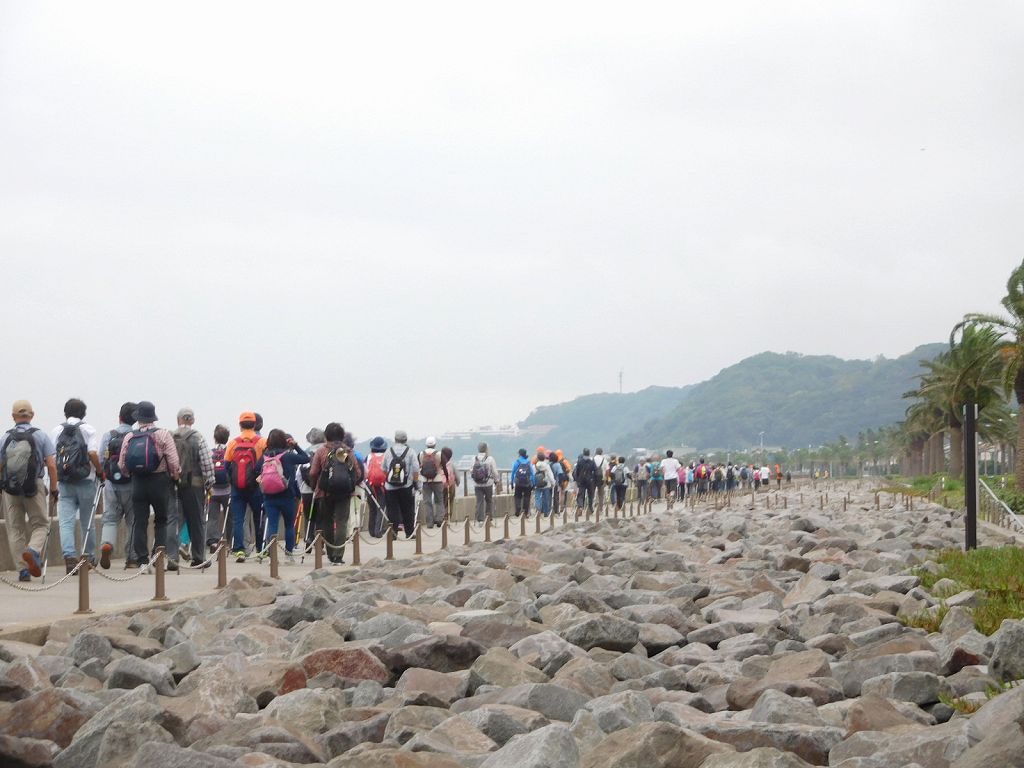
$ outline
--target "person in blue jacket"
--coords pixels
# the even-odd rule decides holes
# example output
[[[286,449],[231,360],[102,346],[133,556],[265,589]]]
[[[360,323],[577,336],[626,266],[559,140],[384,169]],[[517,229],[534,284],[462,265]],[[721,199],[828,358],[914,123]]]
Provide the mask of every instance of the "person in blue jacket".
[[[514,489],[514,502],[515,516],[518,517],[522,514],[528,516],[535,482],[535,469],[529,458],[525,448],[521,448],[511,470],[511,483]]]
[[[296,543],[295,524],[295,517],[297,509],[298,489],[295,479],[297,468],[310,461],[309,455],[298,446],[293,438],[280,429],[272,429],[267,438],[266,448],[262,458],[261,481],[265,472],[276,471],[275,464],[279,463],[284,478],[284,490],[274,493],[268,492],[265,479],[262,484],[264,493],[264,509],[267,516],[267,538],[277,535],[279,521],[284,520],[286,557],[288,562],[294,562],[293,551]]]

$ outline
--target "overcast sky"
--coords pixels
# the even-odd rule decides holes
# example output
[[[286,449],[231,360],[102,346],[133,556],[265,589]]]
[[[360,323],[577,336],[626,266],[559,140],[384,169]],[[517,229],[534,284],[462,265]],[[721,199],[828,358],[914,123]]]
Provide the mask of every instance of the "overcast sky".
[[[0,2],[0,256],[5,324],[0,402],[31,398],[43,427],[57,424],[66,397],[84,397],[92,423],[110,426],[123,399],[152,399],[165,425],[180,405],[192,405],[205,432],[252,407],[294,433],[337,419],[364,438],[402,426],[415,435],[520,420],[535,406],[616,387],[621,366],[626,390],[698,382],[746,356],[767,350],[865,357],[901,355],[921,343],[943,340],[964,311],[997,309],[1006,279],[1024,255],[1024,6],[1017,2],[529,3],[202,3]]]

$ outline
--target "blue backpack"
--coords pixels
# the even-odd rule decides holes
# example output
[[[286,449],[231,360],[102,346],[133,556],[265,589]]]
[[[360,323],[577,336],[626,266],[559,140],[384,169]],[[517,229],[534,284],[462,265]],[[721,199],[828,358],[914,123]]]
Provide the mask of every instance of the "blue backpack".
[[[133,431],[127,436],[128,443],[125,462],[125,468],[130,475],[149,475],[154,473],[160,465],[161,458],[158,452],[153,429],[144,431]]]

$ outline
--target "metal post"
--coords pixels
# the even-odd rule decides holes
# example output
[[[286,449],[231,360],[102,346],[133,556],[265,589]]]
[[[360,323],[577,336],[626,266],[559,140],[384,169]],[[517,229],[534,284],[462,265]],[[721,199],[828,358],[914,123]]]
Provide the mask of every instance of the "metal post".
[[[549,526],[549,530],[553,530],[555,527],[555,516],[553,513],[549,513],[548,518]]]
[[[218,542],[217,557],[218,578],[217,585],[217,589],[224,589],[227,585],[227,549],[226,542],[223,538]]]
[[[504,525],[503,536],[506,541],[510,538],[510,518],[508,514],[504,515]]]
[[[165,589],[165,552],[164,547],[157,547],[155,553],[155,590],[154,601],[167,601]]]
[[[321,529],[317,529],[314,541],[314,563],[315,569],[319,569],[323,568],[323,562],[324,542]]]
[[[386,536],[385,540],[386,546],[386,560],[394,560],[394,555],[393,547],[394,543],[394,529],[392,525],[389,525],[386,531]]]
[[[360,539],[360,530],[357,526],[354,530],[352,538],[352,565],[357,566],[361,564]]]
[[[471,522],[469,517],[467,516],[464,527],[464,544],[468,546],[471,542]]]
[[[90,599],[88,575],[91,565],[87,558],[83,555],[80,559],[80,567],[78,573],[79,594],[78,609],[74,614],[89,614],[93,613],[90,607]]]
[[[415,528],[415,550],[414,554],[419,555],[423,555],[422,544],[422,524],[417,524]]]
[[[535,515],[535,532],[540,534],[541,530],[541,516],[539,510]]]
[[[520,517],[520,536],[525,538],[526,534],[526,517],[523,513]]]
[[[441,531],[441,548],[445,551],[448,547],[448,535],[449,523],[447,519],[442,522]]]
[[[485,535],[484,542],[491,542],[491,518],[489,515],[485,517],[484,526]]]
[[[978,480],[977,445],[977,429],[978,407],[972,400],[968,400],[964,407],[963,431],[964,441],[964,486],[966,513],[965,526],[965,549],[977,549]]]

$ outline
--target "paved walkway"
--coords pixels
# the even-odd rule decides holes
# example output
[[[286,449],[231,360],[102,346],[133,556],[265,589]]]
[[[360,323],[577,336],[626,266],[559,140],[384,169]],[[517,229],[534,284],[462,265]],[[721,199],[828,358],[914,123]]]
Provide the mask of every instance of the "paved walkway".
[[[77,575],[60,584],[54,584],[64,576],[63,563],[49,569],[45,586],[37,579],[26,585],[31,591],[18,589],[6,583],[0,583],[0,638],[30,627],[72,617],[78,607],[79,579]],[[97,614],[155,607],[166,603],[154,603],[155,579],[153,573],[145,573],[125,582],[113,582],[103,577],[94,569],[89,576],[90,607]],[[205,570],[182,569],[175,573],[167,572],[165,578],[165,594],[170,601],[181,600],[208,593],[217,587],[216,562]],[[287,564],[281,551],[279,571],[280,577],[287,580],[298,580],[314,570],[314,556],[295,557],[295,565]],[[228,557],[228,579],[254,574],[269,577],[270,567],[268,558],[261,563],[253,560],[240,564]],[[385,559],[386,545],[383,539],[368,544],[365,535],[359,546],[362,564],[374,558]],[[415,558],[415,539],[398,538],[393,545],[394,559]],[[436,528],[423,534],[423,553],[428,554],[441,550],[441,530]],[[465,540],[464,523],[453,523],[448,535],[449,547],[462,546]],[[110,569],[101,573],[117,579],[135,576],[139,571],[124,571],[123,560],[114,560]],[[345,553],[346,565],[330,566],[325,551],[324,562],[326,568],[353,569],[351,543]],[[471,542],[485,541],[484,525],[473,523],[471,530]],[[521,521],[516,518],[510,518],[510,539],[521,536]],[[495,541],[503,537],[503,519],[492,524],[491,539]],[[526,536],[537,536],[535,516],[527,521]],[[9,581],[17,582],[17,572],[7,572],[2,575]],[[542,533],[548,533],[550,520],[542,519]],[[559,517],[556,528],[562,528],[565,522]],[[654,510],[664,509],[663,503]]]

